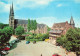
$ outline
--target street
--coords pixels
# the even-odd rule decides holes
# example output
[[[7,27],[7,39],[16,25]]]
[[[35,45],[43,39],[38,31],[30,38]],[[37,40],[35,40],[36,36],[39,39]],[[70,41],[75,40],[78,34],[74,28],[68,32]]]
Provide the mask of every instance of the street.
[[[36,42],[38,43],[34,44],[31,42],[30,44],[26,44],[26,41],[22,41],[18,43],[17,42],[17,47],[9,51],[9,54],[5,56],[41,56],[42,53],[42,56],[52,56],[52,54],[57,53],[60,55],[65,56],[65,50],[60,48],[60,47],[53,45],[47,42],[42,41],[40,42]]]

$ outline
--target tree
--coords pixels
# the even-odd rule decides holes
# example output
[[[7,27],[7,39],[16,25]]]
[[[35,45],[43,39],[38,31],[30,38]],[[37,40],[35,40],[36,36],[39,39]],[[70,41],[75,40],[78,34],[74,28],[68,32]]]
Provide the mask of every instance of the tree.
[[[71,29],[67,32],[66,36],[67,40],[71,43],[71,47],[73,47],[69,50],[76,52],[76,51],[80,51],[79,46],[80,48],[80,32],[78,30],[80,29]]]
[[[31,27],[30,23],[30,19],[28,19],[28,24],[27,25],[28,33],[30,31],[30,27]]]
[[[35,31],[37,28],[37,24],[36,20],[33,20],[33,30]]]
[[[34,30],[34,32],[37,28],[37,24],[36,20],[32,20],[28,19],[28,21],[27,28],[29,33],[30,30]]]
[[[9,39],[7,39],[5,33],[2,32],[2,30],[0,30],[0,46],[1,46],[5,43],[7,43],[5,42]]]
[[[16,35],[22,35],[24,32],[24,28],[22,26],[18,26],[15,30]]]
[[[8,27],[3,28],[3,32],[5,33],[7,37],[9,37],[14,33],[14,29],[13,28],[8,26]]]
[[[47,25],[47,30],[48,32],[52,29],[51,28],[50,29]]]
[[[68,32],[67,32],[65,37],[57,38],[57,43],[61,45],[69,51],[78,52],[80,51],[80,29],[75,29],[77,28],[73,29],[69,29]]]
[[[34,21],[32,20],[30,21],[31,29],[32,31],[34,28]]]
[[[0,29],[4,28],[3,27],[3,23],[0,23]]]
[[[10,38],[13,33],[13,28],[9,27],[4,27],[6,28],[0,29],[0,44],[3,44],[10,40]]]
[[[10,25],[6,24],[0,23],[0,29],[2,29]]]

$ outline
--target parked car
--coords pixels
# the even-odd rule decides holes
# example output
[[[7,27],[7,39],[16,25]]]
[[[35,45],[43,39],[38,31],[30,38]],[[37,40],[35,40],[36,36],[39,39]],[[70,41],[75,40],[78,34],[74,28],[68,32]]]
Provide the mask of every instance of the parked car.
[[[48,42],[49,40],[50,39],[45,39],[45,42]]]
[[[4,51],[0,51],[0,54],[5,55],[9,53],[10,52],[6,51],[2,50]]]
[[[26,41],[26,44],[29,44],[30,42],[31,41]]]
[[[0,55],[1,56],[1,53]]]
[[[0,50],[5,50],[6,51],[10,50],[10,46],[6,45],[8,46],[6,46]]]
[[[62,55],[54,54],[51,56],[60,56]]]
[[[19,42],[21,40],[17,39],[16,38],[15,42]]]
[[[15,44],[15,40],[14,40],[9,43]]]
[[[12,43],[9,43],[10,49],[12,47]]]
[[[33,41],[33,44],[37,43],[35,42],[37,41]]]

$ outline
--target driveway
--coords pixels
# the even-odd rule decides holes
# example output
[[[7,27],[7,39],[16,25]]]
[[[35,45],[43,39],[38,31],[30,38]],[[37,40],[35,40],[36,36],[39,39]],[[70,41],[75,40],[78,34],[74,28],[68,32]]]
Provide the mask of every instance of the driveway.
[[[42,53],[42,56],[52,56],[52,54],[57,53],[63,56],[67,56],[65,54],[65,50],[61,48],[58,46],[53,45],[49,43],[43,41],[41,42],[37,42],[36,44],[30,43],[31,44],[26,44],[26,41],[22,41],[18,43],[17,42],[17,47],[9,51],[9,54],[6,56],[41,56]]]

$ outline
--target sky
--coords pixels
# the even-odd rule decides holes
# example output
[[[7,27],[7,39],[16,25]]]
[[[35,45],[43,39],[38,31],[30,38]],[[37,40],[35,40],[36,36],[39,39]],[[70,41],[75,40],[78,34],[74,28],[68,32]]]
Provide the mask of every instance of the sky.
[[[70,19],[72,15],[73,17],[73,21],[74,19],[75,25],[76,27],[80,27],[80,0],[0,0],[0,23],[9,24],[9,20],[10,6],[12,5],[12,1],[13,3],[15,19],[27,19],[25,20],[31,19],[32,20],[37,19],[35,20],[39,23],[42,23],[48,25],[49,27],[53,27],[51,26],[55,23],[66,22],[67,20],[69,24],[70,23]]]

